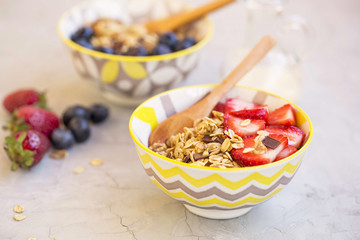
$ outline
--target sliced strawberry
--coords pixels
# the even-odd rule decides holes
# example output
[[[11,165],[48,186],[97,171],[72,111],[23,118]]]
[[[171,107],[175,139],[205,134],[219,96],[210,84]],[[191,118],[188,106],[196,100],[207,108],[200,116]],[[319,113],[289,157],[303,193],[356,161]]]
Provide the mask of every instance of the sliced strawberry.
[[[227,99],[225,105],[225,112],[229,113],[230,112],[242,110],[246,109],[250,109],[258,107],[259,105],[254,103],[239,99],[240,98],[229,98],[231,99]]]
[[[220,112],[225,113],[225,103],[220,102],[218,103],[217,104],[214,108],[213,110],[216,111]]]
[[[297,148],[294,147],[290,145],[289,145],[279,153],[274,161],[278,161],[287,157],[291,155],[297,151]]]
[[[266,106],[263,106],[259,107],[251,109],[247,109],[231,112],[232,115],[242,118],[247,119],[258,119],[263,120],[267,122],[269,117],[268,107]]]
[[[288,138],[289,144],[290,145],[296,148],[299,148],[301,145],[305,136],[305,133],[300,129],[294,126],[278,125],[280,126],[267,126],[264,130],[270,133],[279,134],[286,136]]]
[[[255,144],[255,140],[256,136],[251,136],[244,138],[244,148],[238,149],[233,149],[230,153],[233,159],[243,166],[254,166],[266,164],[273,162],[276,158],[279,153],[285,148],[287,147],[288,143],[288,142],[287,138],[281,135],[275,134],[271,134],[268,136],[280,142],[280,144],[274,149],[267,148],[267,151],[263,154],[256,154],[253,152],[249,152],[243,153],[244,149],[249,148],[254,148]]]
[[[265,127],[265,120],[251,119],[249,124],[245,126],[241,126],[241,123],[247,119],[245,119],[239,118],[228,113],[225,113],[224,118],[224,124],[225,130],[232,129],[238,136],[243,137],[251,135],[255,135],[259,130],[263,130]]]
[[[291,105],[289,104],[287,104],[283,106],[271,112],[270,111],[268,123],[270,125],[292,125],[292,126],[296,125],[295,114],[293,109]]]
[[[46,108],[46,102],[45,95],[36,91],[32,89],[22,89],[13,92],[7,95],[3,101],[3,105],[7,111],[11,113],[16,109],[22,106],[30,105],[34,105],[35,104],[40,107],[45,108]]]

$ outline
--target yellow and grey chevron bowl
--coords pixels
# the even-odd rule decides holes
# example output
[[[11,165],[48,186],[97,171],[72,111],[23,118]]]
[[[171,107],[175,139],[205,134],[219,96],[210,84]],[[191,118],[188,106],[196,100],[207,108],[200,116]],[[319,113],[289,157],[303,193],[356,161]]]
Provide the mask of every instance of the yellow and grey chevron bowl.
[[[211,24],[208,19],[201,19],[192,23],[191,29],[198,41],[196,45],[184,50],[164,55],[139,57],[133,56],[124,56],[107,54],[85,48],[70,40],[70,35],[85,24],[93,22],[100,18],[109,18],[119,20],[127,24],[143,22],[150,19],[163,18],[184,10],[188,7],[181,2],[176,0],[91,0],[75,6],[63,14],[58,23],[58,34],[69,50],[76,71],[87,81],[95,84],[102,92],[105,97],[122,105],[136,105],[153,95],[167,90],[184,81],[187,77],[195,68],[198,62],[199,56],[199,50],[208,43],[212,35],[213,29]]]
[[[193,213],[204,217],[216,219],[224,219],[236,217],[245,214],[254,206],[270,198],[279,192],[291,181],[299,167],[312,137],[312,125],[306,113],[296,105],[287,100],[275,95],[255,89],[246,87],[235,87],[228,93],[226,97],[237,97],[263,105],[268,105],[270,110],[277,108],[289,102],[295,109],[298,127],[306,133],[304,144],[296,153],[282,160],[262,166],[238,168],[234,169],[222,169],[194,166],[167,158],[152,151],[148,148],[148,138],[156,125],[170,116],[185,109],[204,97],[216,85],[198,85],[171,90],[153,97],[141,104],[133,113],[130,119],[129,126],[130,133],[135,144],[138,155],[146,172],[155,185],[171,197],[184,203],[185,207]]]

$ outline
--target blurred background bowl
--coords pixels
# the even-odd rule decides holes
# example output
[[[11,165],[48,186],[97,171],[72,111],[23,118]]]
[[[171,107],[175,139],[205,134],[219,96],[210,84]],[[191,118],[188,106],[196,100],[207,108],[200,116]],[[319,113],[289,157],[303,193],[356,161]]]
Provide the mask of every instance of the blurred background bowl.
[[[259,90],[247,87],[234,87],[225,97],[236,97],[263,105],[269,105],[269,112],[288,103],[292,105],[296,114],[297,126],[305,132],[306,136],[302,147],[294,154],[279,161],[260,166],[226,169],[195,166],[184,163],[159,155],[148,148],[148,139],[152,131],[158,123],[175,113],[184,110],[204,97],[216,85],[198,85],[171,90],[155,96],[141,104],[133,113],[130,119],[129,126],[130,133],[145,171],[156,186],[173,198],[182,202],[188,210],[195,214],[212,219],[225,219],[237,217],[246,213],[258,204],[267,200],[282,190],[292,179],[299,167],[312,137],[313,131],[311,121],[305,112],[296,105],[289,101],[278,96]]]
[[[145,22],[146,20],[163,18],[177,13],[183,11],[189,7],[177,0],[94,0],[85,2],[75,6],[64,13],[58,23],[58,35],[65,44],[69,51],[76,71],[87,81],[95,84],[102,92],[107,99],[122,105],[136,105],[153,95],[169,89],[186,80],[187,76],[195,69],[199,59],[199,50],[210,41],[213,31],[212,25],[207,18],[196,20],[190,26],[197,35],[198,43],[191,47],[183,50],[164,55],[138,57],[136,56],[124,56],[107,54],[85,48],[69,39],[72,34],[87,23],[93,22],[100,18],[106,18],[115,19],[127,24]]]

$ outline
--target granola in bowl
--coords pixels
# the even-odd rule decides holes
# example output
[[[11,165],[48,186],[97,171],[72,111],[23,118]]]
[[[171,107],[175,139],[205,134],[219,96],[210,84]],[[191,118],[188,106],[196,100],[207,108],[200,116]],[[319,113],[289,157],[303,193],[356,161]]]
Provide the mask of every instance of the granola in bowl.
[[[150,149],[166,157],[181,162],[193,165],[220,168],[234,168],[261,165],[280,160],[287,157],[296,152],[301,145],[305,135],[304,132],[295,126],[296,122],[293,110],[290,105],[286,105],[269,113],[267,105],[262,106],[241,100],[237,98],[227,99],[226,104],[219,103],[212,112],[211,117],[206,117],[196,120],[192,128],[184,128],[183,132],[177,134],[172,136],[163,143],[154,143]],[[221,112],[215,110],[219,108]]]
[[[89,49],[98,51],[109,54],[132,56],[141,56],[160,55],[167,54],[188,48],[194,45],[202,39],[202,34],[194,31],[195,26],[187,25],[183,26],[173,31],[162,34],[151,32],[142,24],[125,24],[118,20],[107,18],[100,18],[94,22],[86,24],[71,35],[71,40],[80,45]]]
[[[194,128],[184,128],[184,132],[178,134],[169,138],[165,143],[155,143],[149,148],[162,155],[176,160],[182,162],[188,163],[192,165],[225,168],[241,167],[232,158],[229,153],[233,148],[243,148],[243,139],[234,133],[231,129],[228,131],[224,130],[224,114],[220,112],[212,111],[214,118],[205,117],[194,122]]]

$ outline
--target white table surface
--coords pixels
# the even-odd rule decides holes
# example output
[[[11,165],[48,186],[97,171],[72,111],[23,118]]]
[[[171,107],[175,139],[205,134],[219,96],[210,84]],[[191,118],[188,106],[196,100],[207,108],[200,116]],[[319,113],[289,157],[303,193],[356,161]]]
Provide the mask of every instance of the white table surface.
[[[360,143],[359,131],[360,113],[360,50],[358,46],[360,41],[360,0],[333,1],[321,0],[316,1],[308,0],[298,1],[292,0],[288,5],[289,12],[302,14],[314,25],[319,43],[311,56],[303,64],[304,80],[304,92],[299,104],[311,117],[315,130],[312,144],[297,175],[285,190],[268,201],[256,207],[245,216],[230,220],[210,220],[199,217],[185,210],[181,204],[167,196],[151,183],[143,170],[128,132],[127,123],[132,110],[109,104],[112,115],[107,123],[92,129],[92,138],[87,143],[73,147],[68,158],[64,160],[44,159],[41,164],[29,171],[10,172],[10,164],[4,151],[0,151],[0,240],[25,240],[31,237],[41,240],[56,238],[60,240],[171,239],[181,240],[202,239],[360,239],[360,160],[358,154]],[[57,36],[55,29],[57,19],[63,11],[77,2],[72,0],[50,1],[0,0],[0,98],[13,89],[28,86],[47,90],[51,107],[59,114],[68,106],[75,103],[87,104],[105,101],[95,89],[83,83],[74,70],[67,52]],[[237,45],[242,38],[244,22],[244,4],[240,1],[228,9],[212,15],[216,33],[203,55],[200,65],[189,78],[187,85],[202,83],[214,83],[219,81],[219,67],[228,49]],[[14,222],[12,208],[18,204],[24,206],[27,218],[20,222]],[[101,158],[105,163],[100,167],[90,166],[89,161],[94,158]],[[78,166],[85,166],[85,171],[77,176],[71,171]],[[1,125],[8,117],[4,110],[0,110]],[[189,1],[196,5],[206,1]],[[6,133],[1,132],[1,140]]]

